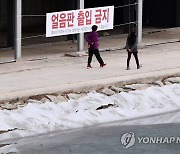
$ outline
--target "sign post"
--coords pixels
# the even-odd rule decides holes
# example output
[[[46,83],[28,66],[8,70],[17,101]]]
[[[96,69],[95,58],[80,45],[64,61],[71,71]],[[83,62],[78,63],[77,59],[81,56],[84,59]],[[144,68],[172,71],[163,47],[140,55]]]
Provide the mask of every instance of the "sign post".
[[[143,8],[143,0],[138,0],[138,29],[137,27],[138,33],[138,42],[139,44],[142,40],[142,16],[143,12],[142,14]]]
[[[77,47],[78,51],[83,51],[84,49],[84,33],[79,33],[77,37],[77,43],[78,43]],[[84,0],[78,0],[78,9],[84,9]]]
[[[21,17],[21,13],[22,7],[21,3],[22,5],[22,0],[15,0],[15,60],[21,58],[21,22],[22,24]]]

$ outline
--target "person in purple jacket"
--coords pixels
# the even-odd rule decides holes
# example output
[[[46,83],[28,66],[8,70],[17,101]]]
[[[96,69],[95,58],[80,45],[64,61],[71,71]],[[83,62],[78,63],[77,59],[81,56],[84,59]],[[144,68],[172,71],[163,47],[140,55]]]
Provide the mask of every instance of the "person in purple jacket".
[[[93,25],[92,28],[92,32],[88,33],[87,38],[86,36],[86,40],[88,43],[88,62],[87,67],[88,69],[93,67],[91,67],[91,63],[93,55],[93,53],[96,57],[96,58],[100,64],[100,67],[104,67],[106,65],[103,61],[100,55],[98,47],[99,45],[98,40],[98,36],[97,31],[96,33],[98,27],[95,25]]]

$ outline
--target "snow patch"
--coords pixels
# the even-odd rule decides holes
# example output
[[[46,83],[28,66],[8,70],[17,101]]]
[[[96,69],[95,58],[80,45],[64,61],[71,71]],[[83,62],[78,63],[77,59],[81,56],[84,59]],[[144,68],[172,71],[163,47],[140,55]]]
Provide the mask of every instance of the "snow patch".
[[[115,94],[111,96],[107,96],[103,94],[94,92],[89,92],[86,96],[82,97],[77,100],[71,99],[67,102],[63,102],[59,103],[55,102],[46,102],[42,104],[36,103],[33,100],[33,103],[29,103],[24,107],[9,111],[10,110],[0,110],[0,131],[15,130],[0,134],[1,138],[0,140],[5,140],[5,139],[21,137],[30,136],[57,130],[62,130],[75,128],[87,126],[120,120],[148,115],[152,115],[158,113],[179,109],[180,105],[180,84],[173,84],[160,87],[150,87],[144,90],[139,90],[127,92],[123,92]]]

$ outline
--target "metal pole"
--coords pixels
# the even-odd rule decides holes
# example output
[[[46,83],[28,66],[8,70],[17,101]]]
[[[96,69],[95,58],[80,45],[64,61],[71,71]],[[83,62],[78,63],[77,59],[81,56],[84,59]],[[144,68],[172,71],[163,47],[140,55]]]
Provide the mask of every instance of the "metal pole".
[[[15,46],[14,44],[15,48],[15,59],[17,59],[21,58],[21,32],[22,34],[21,29],[21,14],[22,4],[22,0],[15,0]]]
[[[137,25],[138,29],[137,27],[138,35],[138,42],[139,44],[142,40],[142,16],[143,12],[142,14],[143,8],[143,0],[138,0],[138,27]]]
[[[79,33],[77,38],[78,48],[77,46],[78,50],[79,51],[83,51],[84,49],[84,33]],[[84,9],[84,0],[78,0],[77,4],[78,2],[78,7],[77,5],[78,9]]]

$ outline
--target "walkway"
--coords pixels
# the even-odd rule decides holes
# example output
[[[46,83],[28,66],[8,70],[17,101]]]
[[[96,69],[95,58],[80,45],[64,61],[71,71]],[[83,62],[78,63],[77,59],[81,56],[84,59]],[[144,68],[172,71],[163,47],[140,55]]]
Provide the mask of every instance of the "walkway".
[[[13,99],[46,93],[61,93],[71,91],[87,91],[114,84],[119,85],[132,82],[143,82],[147,80],[156,80],[163,77],[174,75],[180,75],[180,65],[179,61],[180,57],[179,47],[180,45],[178,41],[180,37],[180,29],[171,29],[173,30],[159,32],[145,35],[143,42],[141,45],[142,49],[139,50],[139,55],[140,61],[143,65],[142,69],[138,70],[135,67],[134,59],[132,56],[131,66],[131,70],[126,72],[126,51],[122,49],[125,43],[125,37],[111,36],[100,38],[100,48],[103,49],[113,47],[117,47],[121,50],[116,50],[112,51],[113,48],[109,51],[100,53],[107,64],[106,68],[100,68],[95,58],[92,63],[93,69],[86,69],[87,56],[77,57],[68,57],[64,56],[64,53],[72,52],[75,47],[75,45],[67,42],[63,43],[52,44],[47,46],[41,46],[34,48],[23,48],[23,52],[24,54],[23,59],[15,63],[11,63],[1,64],[0,75],[0,100],[4,102],[3,100]],[[160,43],[161,45],[147,46],[156,43]],[[161,44],[163,42],[175,42],[173,43]],[[4,57],[8,56],[7,52]]]

